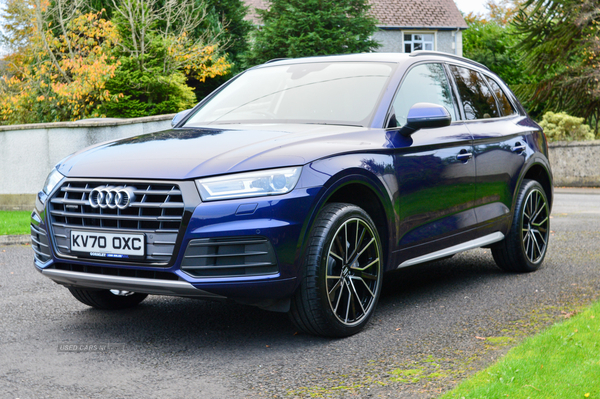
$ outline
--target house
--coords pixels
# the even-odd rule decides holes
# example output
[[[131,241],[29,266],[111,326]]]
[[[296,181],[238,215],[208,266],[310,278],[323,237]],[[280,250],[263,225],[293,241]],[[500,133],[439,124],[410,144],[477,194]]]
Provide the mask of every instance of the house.
[[[411,52],[417,50],[433,50],[445,52],[462,56],[462,31],[468,28],[465,21],[453,0],[370,0],[372,6],[371,13],[378,21],[379,31],[375,32],[374,37],[381,45],[377,52]],[[267,0],[245,0],[246,5],[250,7],[248,18],[260,25],[260,20],[255,12],[256,8],[263,9],[267,7]]]

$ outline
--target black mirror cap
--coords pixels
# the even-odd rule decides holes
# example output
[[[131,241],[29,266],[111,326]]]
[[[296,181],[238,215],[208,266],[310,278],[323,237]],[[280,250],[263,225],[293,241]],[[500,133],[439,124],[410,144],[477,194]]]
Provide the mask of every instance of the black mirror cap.
[[[174,127],[176,127],[188,114],[191,110],[192,109],[188,109],[180,112],[175,115],[171,122],[171,126]]]
[[[408,113],[406,125],[401,128],[400,133],[404,136],[409,136],[418,130],[426,128],[437,128],[451,125],[452,117],[446,108],[440,105],[431,103],[415,103],[410,109]]]

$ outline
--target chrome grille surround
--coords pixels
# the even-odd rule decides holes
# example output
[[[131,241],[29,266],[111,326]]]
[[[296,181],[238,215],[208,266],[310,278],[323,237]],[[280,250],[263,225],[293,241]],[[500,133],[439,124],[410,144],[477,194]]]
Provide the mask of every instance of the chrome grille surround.
[[[31,234],[32,248],[34,252],[34,256],[36,260],[42,263],[48,262],[51,258],[51,253],[49,245],[48,237],[46,231],[39,226],[37,226],[32,223],[30,226]]]
[[[166,266],[172,258],[184,214],[185,206],[182,193],[178,183],[167,182],[86,180],[67,179],[52,195],[48,203],[48,219],[55,248],[59,257],[70,258],[87,258],[70,252],[70,230],[99,231],[110,233],[144,233],[146,238],[145,258],[142,262],[138,260],[134,262],[155,266]],[[90,194],[95,188],[115,187],[116,186],[132,188],[136,199],[126,208],[92,207],[89,200]],[[97,258],[91,258],[95,261],[105,261]],[[128,262],[126,259],[119,262]]]

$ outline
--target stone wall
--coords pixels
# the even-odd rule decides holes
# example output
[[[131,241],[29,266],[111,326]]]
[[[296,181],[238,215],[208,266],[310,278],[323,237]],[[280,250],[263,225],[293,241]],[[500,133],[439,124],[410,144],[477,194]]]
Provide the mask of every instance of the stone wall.
[[[559,142],[551,143],[549,147],[549,156],[552,168],[554,179],[554,185],[558,187],[600,187],[600,140],[593,141],[569,142]]]

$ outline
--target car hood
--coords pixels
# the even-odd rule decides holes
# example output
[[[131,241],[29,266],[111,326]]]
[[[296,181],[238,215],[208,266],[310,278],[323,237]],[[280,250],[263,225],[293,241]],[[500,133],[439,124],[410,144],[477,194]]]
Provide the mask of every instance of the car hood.
[[[186,179],[269,168],[303,165],[314,160],[338,153],[360,151],[375,147],[382,147],[382,130],[372,130],[360,127],[311,125],[264,125],[238,126],[234,129],[226,127],[175,129],[99,144],[75,153],[59,164],[58,170],[67,177],[90,178],[182,179]]]

